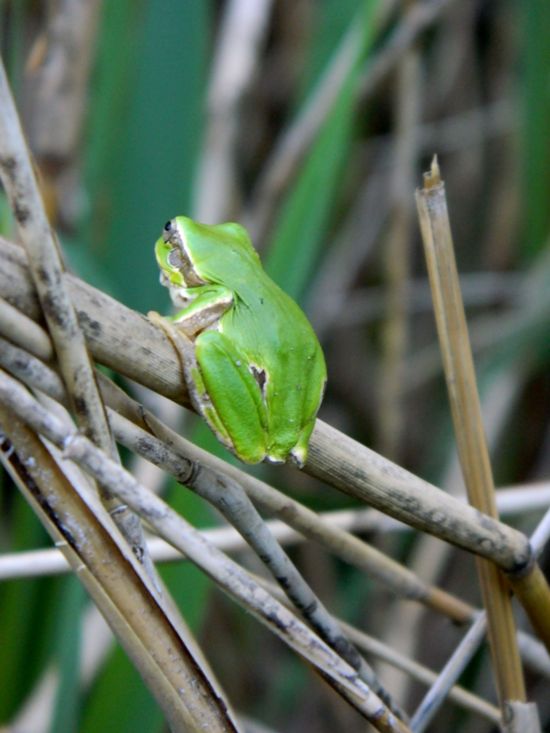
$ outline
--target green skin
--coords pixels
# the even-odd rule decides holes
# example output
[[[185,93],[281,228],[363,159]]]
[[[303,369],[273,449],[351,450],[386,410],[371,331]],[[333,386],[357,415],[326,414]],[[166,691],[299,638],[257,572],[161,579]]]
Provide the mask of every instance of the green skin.
[[[161,283],[169,288],[174,304],[184,308],[162,325],[180,352],[191,401],[221,442],[245,463],[271,462],[281,463],[290,458],[301,467],[306,461],[308,443],[322,398],[326,381],[326,366],[321,348],[311,325],[298,305],[267,276],[244,228],[232,223],[210,226],[180,216],[167,223],[155,246],[155,255],[161,271]]]

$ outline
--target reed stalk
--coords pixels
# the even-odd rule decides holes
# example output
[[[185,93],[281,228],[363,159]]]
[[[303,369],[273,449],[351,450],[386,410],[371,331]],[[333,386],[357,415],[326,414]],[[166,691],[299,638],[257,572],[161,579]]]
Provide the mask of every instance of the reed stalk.
[[[421,229],[431,286],[438,333],[449,395],[458,451],[470,502],[475,508],[496,519],[497,513],[493,478],[483,424],[470,343],[455,260],[444,187],[436,157],[424,179],[424,186],[416,195]],[[526,697],[522,668],[517,643],[508,585],[504,576],[492,563],[478,557],[477,566],[484,605],[487,611],[489,639],[497,688],[503,714],[509,701],[525,701]],[[546,610],[546,620],[541,617],[541,607],[548,608],[550,593],[544,577],[536,564],[532,563],[516,578],[513,572],[508,578],[534,625],[547,644],[549,616]]]

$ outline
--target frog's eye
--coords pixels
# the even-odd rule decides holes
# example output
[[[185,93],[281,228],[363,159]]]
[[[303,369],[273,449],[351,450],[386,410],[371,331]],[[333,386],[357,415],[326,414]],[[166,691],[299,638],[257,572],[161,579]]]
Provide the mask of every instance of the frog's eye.
[[[162,237],[165,242],[169,242],[174,234],[176,233],[177,229],[173,220],[169,220],[164,225],[162,233]]]

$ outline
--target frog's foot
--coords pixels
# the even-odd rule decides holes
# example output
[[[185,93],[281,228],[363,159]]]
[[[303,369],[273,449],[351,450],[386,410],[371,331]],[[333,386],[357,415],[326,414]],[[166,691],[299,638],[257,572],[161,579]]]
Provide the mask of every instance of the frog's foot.
[[[300,434],[298,443],[289,450],[288,445],[277,448],[272,446],[263,459],[263,461],[272,465],[280,465],[285,463],[289,460],[300,468],[304,467],[307,457],[307,453],[308,441],[311,430],[308,429],[306,438],[302,438],[302,434]]]
[[[287,459],[279,456],[270,455],[266,455],[263,459],[263,462],[268,463],[271,465],[281,465],[285,463]]]
[[[155,311],[150,311],[147,315],[148,319],[157,327],[162,330],[173,346],[179,359],[184,377],[184,381],[188,388],[190,400],[196,410],[200,412],[195,402],[193,391],[190,387],[192,373],[198,369],[193,342],[188,337],[185,332],[178,328],[169,320],[163,317]]]
[[[296,447],[295,446],[289,454],[292,462],[301,470],[305,464],[307,457],[307,447]]]
[[[290,452],[290,459],[301,469],[305,464],[307,459],[309,442],[315,423],[315,418],[313,421],[309,423],[302,429],[297,442]]]

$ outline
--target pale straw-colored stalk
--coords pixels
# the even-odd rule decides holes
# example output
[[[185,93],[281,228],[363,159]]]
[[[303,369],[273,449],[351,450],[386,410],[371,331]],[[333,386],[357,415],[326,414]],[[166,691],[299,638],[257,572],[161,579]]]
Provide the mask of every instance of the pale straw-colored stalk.
[[[424,246],[432,290],[438,332],[460,460],[470,501],[474,507],[492,517],[497,518],[493,479],[484,431],[472,357],[453,248],[444,188],[435,157],[431,169],[424,177],[424,187],[417,192],[417,203]],[[496,683],[502,709],[511,701],[525,702],[525,689],[507,581],[494,565],[481,558],[476,558],[484,605],[487,611],[489,637]],[[511,573],[509,579],[530,618],[548,646],[550,639],[550,591],[537,565],[530,562],[522,573]],[[546,618],[541,618],[541,606],[545,608]]]

